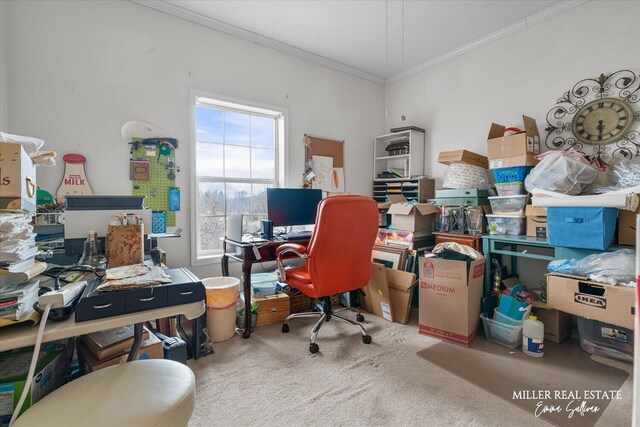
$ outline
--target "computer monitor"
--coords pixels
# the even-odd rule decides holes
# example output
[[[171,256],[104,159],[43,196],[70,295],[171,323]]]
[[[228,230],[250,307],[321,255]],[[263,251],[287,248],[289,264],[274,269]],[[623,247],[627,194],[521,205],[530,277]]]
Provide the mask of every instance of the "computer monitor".
[[[315,223],[317,208],[319,203],[322,199],[322,191],[318,189],[271,188],[267,189],[267,203],[268,219],[274,222],[274,226],[283,226],[306,225]]]

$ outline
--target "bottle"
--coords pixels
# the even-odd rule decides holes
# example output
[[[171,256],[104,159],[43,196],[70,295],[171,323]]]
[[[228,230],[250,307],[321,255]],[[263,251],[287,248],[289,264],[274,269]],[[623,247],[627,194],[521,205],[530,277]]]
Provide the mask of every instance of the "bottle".
[[[84,243],[83,253],[79,261],[78,260],[78,265],[89,265],[95,267],[104,268],[106,261],[103,255],[100,250],[96,231],[90,229],[87,239]]]
[[[542,322],[538,321],[536,316],[531,315],[529,318],[524,321],[523,328],[523,341],[522,346],[523,352],[529,356],[539,358],[543,357],[544,353],[544,325]]]

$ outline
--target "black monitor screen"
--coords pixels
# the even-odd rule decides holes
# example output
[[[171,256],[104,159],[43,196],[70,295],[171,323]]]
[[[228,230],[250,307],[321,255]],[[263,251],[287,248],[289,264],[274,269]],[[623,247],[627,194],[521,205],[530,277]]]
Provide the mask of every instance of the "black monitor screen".
[[[287,226],[315,224],[317,207],[322,198],[322,190],[316,189],[268,188],[267,191],[267,201],[268,219],[274,222],[274,226]]]

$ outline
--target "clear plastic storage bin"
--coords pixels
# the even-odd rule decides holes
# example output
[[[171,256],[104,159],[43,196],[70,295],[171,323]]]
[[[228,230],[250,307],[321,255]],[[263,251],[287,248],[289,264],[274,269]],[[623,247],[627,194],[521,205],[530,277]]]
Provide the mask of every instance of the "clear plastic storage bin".
[[[583,350],[589,353],[596,355],[613,358],[633,363],[634,331],[632,330],[594,320],[578,317],[577,318],[580,345]]]
[[[498,196],[507,196],[526,195],[527,192],[524,185],[523,181],[518,182],[498,183],[495,184]]]
[[[276,274],[270,273],[256,273],[251,275],[251,285],[253,290],[254,296],[259,297],[265,297],[270,296],[276,294],[276,285],[278,280]]]
[[[508,215],[519,215],[524,214],[528,199],[528,194],[522,195],[489,197],[489,199],[493,213],[501,215],[505,214]]]
[[[488,226],[488,230],[490,234],[524,235],[526,232],[526,217],[523,215],[502,215],[488,214],[486,215]]]
[[[490,319],[481,314],[480,316],[483,322],[483,325],[486,338],[489,340],[510,348],[516,348],[522,345],[522,338],[523,326],[522,322],[514,325],[510,324],[502,323],[494,319]]]

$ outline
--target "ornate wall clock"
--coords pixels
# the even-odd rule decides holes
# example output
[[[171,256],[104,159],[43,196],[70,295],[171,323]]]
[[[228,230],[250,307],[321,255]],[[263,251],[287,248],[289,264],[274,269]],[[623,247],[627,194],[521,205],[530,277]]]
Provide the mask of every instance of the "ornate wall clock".
[[[555,106],[546,115],[547,124],[545,144],[549,149],[556,150],[561,149],[565,150],[573,149],[595,158],[604,163],[614,163],[624,159],[640,157],[640,74],[629,70],[620,70],[608,75],[602,74],[597,78],[589,78],[579,81],[557,101]]]

